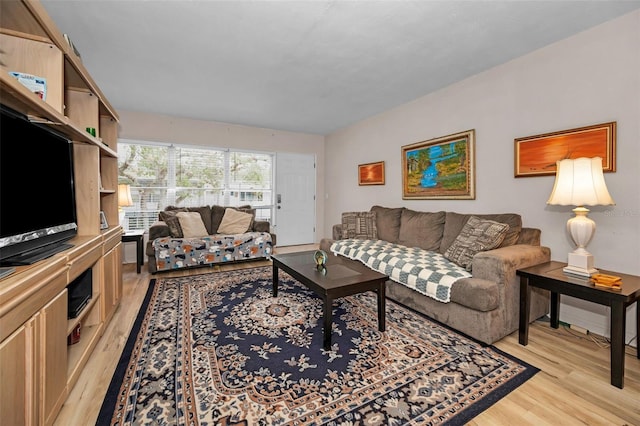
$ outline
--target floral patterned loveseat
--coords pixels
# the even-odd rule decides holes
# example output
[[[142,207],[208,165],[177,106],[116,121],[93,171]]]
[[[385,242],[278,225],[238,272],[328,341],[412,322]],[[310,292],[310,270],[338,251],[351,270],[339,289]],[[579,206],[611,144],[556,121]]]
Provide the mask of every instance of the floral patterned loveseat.
[[[146,248],[149,272],[153,273],[191,267],[208,266],[220,263],[265,258],[269,258],[275,245],[276,236],[270,232],[270,224],[266,221],[255,220],[255,210],[249,206],[229,207],[215,205],[207,206],[182,208],[170,206],[159,213],[159,220],[149,227],[149,238]]]

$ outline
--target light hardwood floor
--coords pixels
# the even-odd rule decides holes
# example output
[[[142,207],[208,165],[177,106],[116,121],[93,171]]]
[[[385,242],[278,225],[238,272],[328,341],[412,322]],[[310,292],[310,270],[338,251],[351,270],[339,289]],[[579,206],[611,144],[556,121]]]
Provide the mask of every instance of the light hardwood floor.
[[[609,350],[603,343],[597,344],[587,336],[580,335],[570,330],[550,328],[547,322],[537,321],[530,327],[528,347],[519,345],[517,331],[494,344],[498,348],[540,369],[539,373],[471,421],[469,425],[640,425],[640,361],[636,356],[635,348],[626,347],[624,390],[610,385]],[[154,276],[146,272],[146,264],[141,274],[136,274],[135,264],[126,264],[124,268],[124,285],[122,301],[74,388],[70,393],[55,423],[61,426],[95,424],[104,397],[120,355],[145,294],[149,281],[153,278],[199,274],[208,270],[199,269],[158,274]],[[251,267],[271,264],[267,261],[225,265],[214,270],[228,270],[240,267]],[[315,248],[315,246],[279,247],[277,253]]]

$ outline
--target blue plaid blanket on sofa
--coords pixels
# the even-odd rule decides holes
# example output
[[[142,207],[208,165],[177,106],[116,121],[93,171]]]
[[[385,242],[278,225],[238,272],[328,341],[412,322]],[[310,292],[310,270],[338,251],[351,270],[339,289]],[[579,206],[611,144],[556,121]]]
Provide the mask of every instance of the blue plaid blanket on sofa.
[[[463,268],[450,261],[439,253],[414,247],[412,248],[387,242],[382,240],[347,239],[335,241],[330,249],[334,254],[344,256],[361,262],[372,269],[389,276],[393,280],[432,298],[445,303],[450,301],[450,292],[452,284],[460,278],[471,277],[470,273]]]

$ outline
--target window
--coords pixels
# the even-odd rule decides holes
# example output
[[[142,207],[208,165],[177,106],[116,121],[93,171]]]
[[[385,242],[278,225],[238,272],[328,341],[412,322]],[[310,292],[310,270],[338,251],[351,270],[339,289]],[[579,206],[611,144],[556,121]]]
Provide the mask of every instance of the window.
[[[118,141],[118,155],[119,183],[130,184],[134,206],[122,208],[125,213],[123,225],[124,229],[146,229],[157,220],[159,211],[168,206],[193,207],[208,205],[236,206],[249,204],[256,209],[256,218],[262,220],[271,220],[273,204],[273,154],[235,151],[220,149],[186,146],[166,145],[138,142]]]

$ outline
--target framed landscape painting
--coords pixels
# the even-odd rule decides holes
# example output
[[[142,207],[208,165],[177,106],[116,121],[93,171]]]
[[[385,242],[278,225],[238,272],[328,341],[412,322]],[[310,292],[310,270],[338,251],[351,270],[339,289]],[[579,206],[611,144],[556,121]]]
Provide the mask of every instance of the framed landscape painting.
[[[601,124],[556,132],[514,139],[515,168],[514,175],[518,177],[556,175],[556,161],[567,159],[602,157],[603,172],[616,172],[616,121]]]
[[[358,181],[359,185],[385,185],[385,172],[384,161],[371,163],[364,164],[358,165]]]
[[[403,199],[475,199],[475,129],[416,143],[402,147],[403,193]]]

